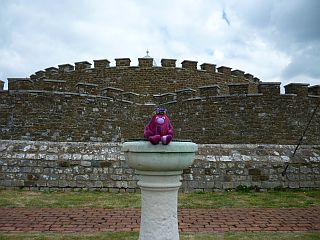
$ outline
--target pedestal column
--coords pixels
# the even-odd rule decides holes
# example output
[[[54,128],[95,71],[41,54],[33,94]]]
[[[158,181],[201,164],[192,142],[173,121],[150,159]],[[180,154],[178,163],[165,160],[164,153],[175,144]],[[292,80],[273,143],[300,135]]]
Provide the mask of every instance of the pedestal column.
[[[140,237],[141,240],[148,239],[163,239],[178,240],[179,238],[177,210],[177,206],[178,190],[181,184],[180,179],[180,175],[160,175],[160,172],[156,175],[145,175],[139,171],[140,176],[140,180],[138,183],[141,189],[141,214]]]

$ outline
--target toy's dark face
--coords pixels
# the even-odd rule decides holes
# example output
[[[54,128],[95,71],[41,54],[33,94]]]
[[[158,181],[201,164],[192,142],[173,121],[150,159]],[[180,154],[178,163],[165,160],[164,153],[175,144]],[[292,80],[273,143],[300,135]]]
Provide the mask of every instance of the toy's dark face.
[[[169,119],[166,115],[162,114],[157,114],[153,116],[151,122],[156,125],[164,125],[169,124]]]
[[[161,125],[165,123],[166,117],[167,116],[161,115],[156,115],[155,120],[157,124]]]

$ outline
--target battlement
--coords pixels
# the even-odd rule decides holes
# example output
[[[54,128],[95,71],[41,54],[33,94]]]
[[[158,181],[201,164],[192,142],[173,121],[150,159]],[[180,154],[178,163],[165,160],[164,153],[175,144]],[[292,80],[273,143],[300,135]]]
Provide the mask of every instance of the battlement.
[[[268,96],[276,96],[280,95],[280,87],[281,83],[279,82],[261,82],[258,87],[258,92]]]
[[[252,96],[252,95],[272,98],[280,96],[280,87],[281,83],[277,82],[259,82],[257,93],[249,93],[249,83],[238,83],[228,84],[228,91],[221,93],[221,87],[218,85],[210,85],[200,86],[195,89],[188,87],[175,90],[175,91],[158,94],[151,94],[132,91],[126,91],[125,89],[111,86],[105,87],[101,87],[101,85],[87,82],[80,81],[75,84],[75,91],[67,91],[66,85],[68,80],[46,79],[47,78],[41,79],[42,84],[42,88],[40,91],[29,86],[35,83],[29,78],[9,78],[10,91],[17,91],[28,92],[28,89],[33,93],[38,92],[61,92],[62,94],[66,92],[68,96],[70,93],[81,94],[86,94],[99,97],[102,96],[115,100],[121,100],[139,104],[143,104],[152,101],[155,105],[170,102],[177,102],[195,98],[202,99],[223,96],[223,97],[239,95],[246,96]],[[309,84],[292,83],[285,86],[286,90],[285,95],[292,96],[297,96],[298,98],[305,97],[309,95],[316,96],[320,96],[320,86],[318,85],[312,86],[308,88]],[[27,90],[21,90],[24,88],[28,88]]]
[[[92,64],[86,61],[81,61],[83,62],[75,62],[75,68],[76,72],[77,70],[81,70],[91,68],[91,66]]]
[[[69,72],[74,70],[74,66],[70,64],[61,64],[63,65],[58,65],[60,73],[61,72]]]
[[[140,58],[138,59],[139,65],[140,68],[153,67],[153,58]]]
[[[54,74],[58,73],[58,68],[54,67],[50,67],[45,69],[45,73]]]
[[[220,87],[217,85],[211,85],[209,86],[205,86],[199,87],[200,95],[201,96],[203,96],[207,98],[217,96],[220,94]]]
[[[103,98],[114,101],[120,101],[140,105],[152,105],[156,106],[169,103],[179,103],[187,101],[202,100],[217,98],[231,98],[236,96],[249,97],[274,98],[288,97],[298,99],[304,99],[306,96],[299,93],[301,87],[305,87],[304,84],[299,84],[292,83],[291,86],[298,86],[298,90],[289,91],[284,94],[280,94],[280,83],[276,82],[260,82],[258,88],[259,89],[258,93],[248,93],[248,84],[244,83],[233,84],[229,84],[229,92],[225,94],[221,94],[219,85],[211,85],[198,87],[198,89],[186,88],[179,89],[173,92],[168,92],[160,94],[148,95],[150,94],[142,94],[131,91],[125,91],[124,89],[113,87],[109,87],[99,88],[99,85],[91,83],[79,82],[76,84],[77,92],[71,92],[65,91],[64,85],[67,81],[61,80],[44,79],[43,81],[48,85],[44,90],[21,90],[17,89],[9,91],[16,94],[20,93],[24,94],[28,93],[37,94],[54,94],[69,96],[80,96],[94,98]],[[309,91],[309,97],[315,97],[320,100],[319,85],[311,86],[311,91]],[[22,79],[22,82],[29,82],[29,79]]]
[[[175,68],[176,66],[176,59],[162,59],[161,61],[161,65],[162,67],[166,67]]]
[[[168,109],[175,126],[175,133],[177,138],[191,138],[197,143],[251,143],[294,144],[301,136],[301,125],[304,125],[320,101],[320,95],[311,95],[307,98],[292,93],[275,95],[272,87],[278,87],[279,83],[273,84],[261,83],[260,88],[264,93],[244,94],[245,84],[232,84],[230,94],[220,94],[220,87],[216,85],[201,86],[197,89],[185,88],[171,92],[149,96],[139,94],[135,92],[126,92],[121,88],[108,87],[101,89],[100,94],[94,93],[98,86],[84,82],[78,84],[79,92],[35,90],[12,90],[0,93],[0,130],[3,139],[24,139],[64,141],[68,140],[77,141],[88,141],[92,139],[102,139],[98,141],[120,141],[124,138],[134,138],[141,137],[141,130],[155,107],[160,105]],[[306,137],[307,144],[314,144],[320,141],[320,130],[317,124],[320,114],[317,112]],[[14,104],[14,118],[10,117],[13,112],[12,104]],[[57,80],[60,85],[65,82]],[[300,99],[298,105],[296,99]]]
[[[94,68],[98,69],[102,69],[105,68],[110,67],[110,61],[106,59],[102,59],[100,60],[94,60]]]
[[[1,91],[4,82],[0,81],[0,136],[4,139],[18,139],[64,141],[90,141],[95,138],[101,141],[121,141],[126,138],[142,137],[139,132],[156,106],[165,106],[172,114],[177,138],[190,138],[199,143],[250,143],[295,144],[301,136],[301,126],[305,126],[311,113],[313,112],[320,100],[320,86],[297,83],[292,83],[285,86],[285,94],[280,94],[280,82],[262,82],[251,74],[240,70],[208,63],[201,64],[199,70],[197,61],[185,60],[181,62],[181,67],[176,66],[176,59],[161,59],[161,66],[155,66],[153,57],[138,58],[138,66],[130,66],[131,58],[117,58],[113,67],[108,59],[93,60],[93,65],[86,61],[60,65],[35,72],[28,78],[8,78],[8,91]],[[307,144],[320,143],[320,129],[316,122],[320,120],[317,112],[306,137]]]
[[[204,91],[211,95],[224,94],[228,94],[238,87],[232,87],[232,84],[247,84],[247,90],[242,89],[238,94],[257,93],[258,89],[259,79],[250,74],[240,70],[233,70],[229,67],[222,66],[217,68],[215,64],[207,63],[201,64],[198,70],[198,61],[185,60],[181,62],[181,67],[176,66],[176,59],[161,59],[161,66],[156,66],[152,57],[148,57],[138,58],[138,66],[130,66],[131,61],[130,58],[115,58],[115,66],[112,66],[108,59],[93,60],[93,68],[91,63],[87,61],[74,62],[74,65],[70,64],[62,64],[57,67],[49,67],[43,70],[37,71],[28,78],[22,79],[10,78],[8,90],[30,90],[61,91],[99,95],[106,95],[105,88],[109,87],[114,88],[121,89],[125,92],[133,92],[140,95],[133,98],[146,101],[148,95],[150,100],[152,95],[157,95],[167,93],[174,93],[178,90],[189,88],[196,90],[200,88]],[[208,87],[207,90],[201,87],[218,85],[220,90]],[[189,93],[184,92],[176,96],[185,98]],[[113,93],[110,97],[115,97]]]
[[[308,88],[309,84],[299,83],[291,83],[283,87],[285,87],[285,93],[288,94],[296,94],[302,97],[304,97],[308,96]]]
[[[223,66],[216,68],[216,64],[206,63],[201,64],[199,69],[197,68],[198,61],[184,60],[181,63],[181,68],[189,70],[200,70],[210,72],[217,73],[231,74],[235,76],[244,76],[249,79],[254,79],[254,76],[250,74],[240,70],[233,70],[232,73],[230,67]],[[35,73],[36,77],[40,77],[44,74],[49,73],[66,72],[70,72],[76,70],[80,70],[87,69],[91,68],[92,64],[87,61],[74,62],[75,67],[71,64],[64,64],[58,65],[58,68],[54,67],[49,67],[45,69],[45,71],[41,70]],[[138,58],[138,67],[144,68],[147,67],[154,67],[154,59],[150,57],[146,57],[142,58]],[[99,60],[93,60],[94,64],[94,69],[98,69],[111,68],[110,64],[111,62],[107,59],[101,59]],[[130,67],[131,59],[129,58],[115,58],[115,67]],[[161,59],[161,67],[166,68],[177,68],[176,63],[177,59]]]
[[[3,90],[4,88],[4,81],[0,80],[0,90]]]
[[[216,66],[217,65],[208,63],[204,63],[199,66],[201,66],[201,70],[211,72],[216,72]]]
[[[116,66],[119,67],[126,67],[130,66],[130,62],[131,62],[130,58],[117,58],[115,59],[116,63]]]
[[[320,96],[320,85],[317,85],[309,87],[308,91],[310,95],[315,95]]]
[[[248,90],[249,84],[245,83],[238,83],[240,84],[233,83],[235,84],[231,84],[227,85],[229,86],[229,94],[232,95],[237,95],[248,94]]]
[[[8,78],[8,89],[11,90],[17,90],[21,89],[22,90],[26,89],[30,89],[33,82],[30,78]]]
[[[220,67],[217,68],[217,69],[219,73],[222,73],[227,75],[231,75],[231,68],[230,67],[222,66]]]
[[[185,60],[180,64],[182,64],[182,68],[184,69],[193,70],[197,70],[197,63],[199,62],[195,61]]]

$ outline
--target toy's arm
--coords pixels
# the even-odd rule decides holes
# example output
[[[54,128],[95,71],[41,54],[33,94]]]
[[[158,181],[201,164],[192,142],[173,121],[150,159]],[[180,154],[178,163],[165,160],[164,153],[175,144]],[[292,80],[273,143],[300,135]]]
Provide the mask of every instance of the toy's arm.
[[[144,137],[148,139],[150,136],[154,135],[152,131],[150,129],[148,125],[146,127],[145,125],[144,132]]]
[[[168,135],[174,136],[173,135],[174,133],[172,124],[170,123],[169,122],[169,126]]]

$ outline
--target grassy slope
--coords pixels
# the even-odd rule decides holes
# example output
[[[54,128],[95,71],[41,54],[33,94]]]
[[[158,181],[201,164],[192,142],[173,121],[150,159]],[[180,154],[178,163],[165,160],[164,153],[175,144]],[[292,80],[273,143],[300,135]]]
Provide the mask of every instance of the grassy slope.
[[[320,207],[320,190],[308,191],[285,191],[263,192],[232,192],[210,193],[183,193],[179,194],[178,208],[247,208],[251,207],[274,208],[289,208],[294,207],[298,208],[313,207]],[[81,208],[85,207],[94,208],[140,208],[140,194],[126,193],[117,193],[89,192],[85,191],[79,192],[42,192],[22,191],[0,190],[0,207],[46,207],[53,208],[57,207],[74,208],[78,207]]]

